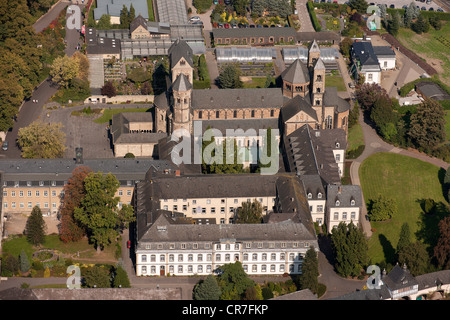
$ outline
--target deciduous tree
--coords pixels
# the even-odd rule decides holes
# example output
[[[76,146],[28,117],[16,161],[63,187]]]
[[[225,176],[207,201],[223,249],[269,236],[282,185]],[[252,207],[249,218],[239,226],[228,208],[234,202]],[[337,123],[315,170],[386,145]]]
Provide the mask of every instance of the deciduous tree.
[[[450,217],[445,217],[438,223],[439,229],[439,238],[437,243],[434,249],[434,256],[438,262],[438,266],[445,269],[450,269]]]
[[[388,198],[383,195],[379,194],[377,198],[373,200],[370,206],[369,213],[369,217],[371,221],[381,221],[389,219],[396,215],[397,211],[397,205],[395,200],[391,198]]]
[[[73,170],[72,175],[68,180],[67,184],[64,187],[64,196],[61,203],[60,212],[61,216],[60,232],[60,238],[63,242],[76,241],[80,240],[85,233],[85,229],[74,220],[74,209],[79,206],[85,195],[84,180],[88,174],[93,171],[88,167],[82,166]]]
[[[50,71],[50,76],[52,77],[52,81],[57,84],[66,88],[68,88],[72,80],[78,76],[79,72],[79,68],[77,60],[71,58],[65,55],[66,56],[58,57],[53,61]]]
[[[90,240],[96,246],[98,251],[116,240],[119,234],[120,229],[126,224],[135,220],[135,218],[132,214],[132,206],[124,205],[121,209],[117,208],[120,198],[115,196],[115,194],[120,185],[116,177],[110,173],[105,175],[101,172],[94,173],[90,172],[84,180],[85,195],[80,204],[74,211],[74,217],[81,225],[85,227]]]
[[[247,288],[255,286],[255,282],[248,277],[239,261],[234,262],[236,263],[231,263],[220,266],[222,273],[220,274],[218,283],[222,291],[221,300],[240,300]]]
[[[65,146],[65,134],[62,130],[63,127],[61,123],[52,123],[46,124],[36,120],[27,127],[20,128],[18,132],[18,144],[22,151],[22,157],[27,158],[60,158],[64,156]]]
[[[409,135],[413,142],[416,146],[425,150],[431,150],[444,140],[446,136],[445,123],[445,113],[443,108],[439,102],[431,99],[425,99],[417,108],[417,112],[411,116]]]
[[[237,218],[236,223],[243,224],[254,224],[261,223],[262,218],[262,214],[263,208],[261,203],[255,199],[254,200],[253,202],[246,202],[248,201],[242,202],[241,208],[238,208],[237,213]]]

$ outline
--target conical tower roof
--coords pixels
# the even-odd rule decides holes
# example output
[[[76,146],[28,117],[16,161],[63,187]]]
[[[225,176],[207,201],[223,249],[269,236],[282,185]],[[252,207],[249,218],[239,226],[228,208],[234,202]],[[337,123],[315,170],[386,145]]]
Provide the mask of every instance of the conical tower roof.
[[[306,83],[310,82],[309,72],[305,64],[298,59],[297,59],[285,70],[284,70],[281,76],[283,80],[292,83]]]
[[[313,43],[312,43],[310,48],[309,51],[310,52],[320,52],[320,49],[315,39],[314,39]]]
[[[185,74],[181,73],[182,74],[179,74],[177,78],[172,85],[172,90],[175,91],[187,91],[193,88],[192,84],[189,81]]]
[[[324,70],[326,69],[324,64],[322,60],[322,59],[319,58],[316,63],[314,67],[314,70]]]

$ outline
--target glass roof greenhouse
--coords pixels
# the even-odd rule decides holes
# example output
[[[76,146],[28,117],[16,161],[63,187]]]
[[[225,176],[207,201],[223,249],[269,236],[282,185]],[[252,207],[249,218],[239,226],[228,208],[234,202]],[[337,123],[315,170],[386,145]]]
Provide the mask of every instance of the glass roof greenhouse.
[[[276,50],[273,48],[257,48],[253,47],[247,48],[228,47],[226,48],[216,48],[216,58],[218,63],[235,62],[243,62],[241,63],[250,62],[271,62],[273,58],[276,58]]]
[[[308,59],[308,48],[304,47],[297,47],[295,48],[283,48],[282,53],[284,61],[288,64],[291,63],[297,59],[299,59],[303,62],[306,62]],[[337,58],[339,57],[338,52],[336,48],[320,48],[320,57],[324,63],[334,63]]]

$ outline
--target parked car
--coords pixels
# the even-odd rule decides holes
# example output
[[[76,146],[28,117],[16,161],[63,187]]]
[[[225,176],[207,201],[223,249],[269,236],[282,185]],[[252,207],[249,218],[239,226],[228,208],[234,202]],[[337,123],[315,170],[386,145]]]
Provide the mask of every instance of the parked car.
[[[131,242],[129,239],[127,242],[127,248],[129,249],[131,246]]]
[[[253,25],[248,26],[251,28],[255,28],[257,26]]]
[[[231,26],[227,23],[225,23],[224,26],[224,28],[229,29],[230,27]]]
[[[355,88],[355,84],[352,82],[351,82],[348,84],[350,88]]]
[[[421,7],[422,12],[423,11],[426,11],[427,10],[425,6]]]
[[[4,141],[6,142],[3,142],[2,146],[2,150],[5,151],[9,150],[8,149],[8,141]]]
[[[431,7],[430,6],[429,11],[434,11],[434,9],[435,8]]]
[[[192,17],[188,20],[191,22],[196,22],[201,21],[200,17],[196,16]]]
[[[439,12],[443,12],[443,9],[442,8],[438,8],[437,11]]]

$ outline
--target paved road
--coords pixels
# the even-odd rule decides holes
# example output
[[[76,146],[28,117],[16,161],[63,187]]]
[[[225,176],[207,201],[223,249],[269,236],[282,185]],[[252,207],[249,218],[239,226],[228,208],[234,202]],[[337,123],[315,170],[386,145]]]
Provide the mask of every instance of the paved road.
[[[315,31],[312,24],[308,11],[306,6],[307,0],[296,0],[296,8],[298,13],[299,19],[301,25],[299,31],[302,32],[313,32]]]
[[[28,126],[28,125],[39,118],[43,109],[44,104],[57,92],[58,88],[48,79],[47,79],[37,86],[29,100],[25,100],[20,108],[17,119],[12,130],[7,133],[5,141],[8,141],[9,145],[9,149],[6,151],[0,150],[0,158],[20,158],[20,150],[16,144],[19,128]],[[41,17],[33,26],[36,31],[40,32],[54,20],[64,8],[68,5],[69,1],[60,1],[46,14]],[[80,34],[75,30],[70,30],[66,28],[66,40],[68,44],[64,52],[70,57],[76,51],[75,47],[79,40]],[[80,5],[81,11],[83,7]],[[35,100],[38,102],[33,102]]]

